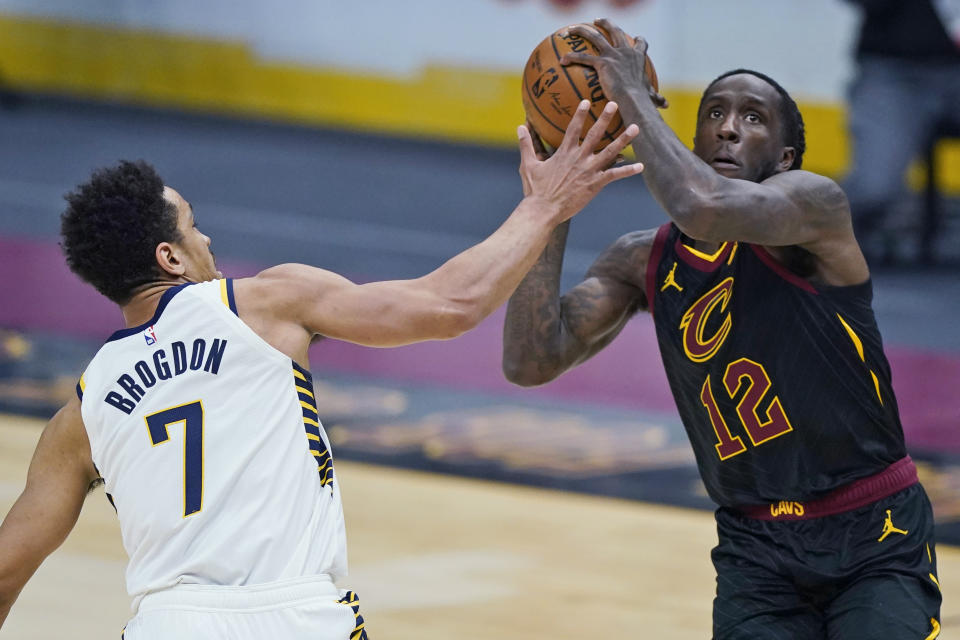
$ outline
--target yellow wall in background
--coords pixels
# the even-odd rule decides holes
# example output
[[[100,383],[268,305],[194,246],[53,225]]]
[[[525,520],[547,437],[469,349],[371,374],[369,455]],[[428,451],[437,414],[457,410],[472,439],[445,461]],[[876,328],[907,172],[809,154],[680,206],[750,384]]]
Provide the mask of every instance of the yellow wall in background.
[[[0,15],[0,74],[10,86],[32,91],[58,93],[164,107],[271,118],[287,121],[384,133],[495,145],[515,145],[515,126],[523,121],[518,74],[430,65],[414,76],[402,78],[266,62],[257,58],[243,43],[152,32]],[[840,178],[849,163],[844,110],[840,104],[807,103],[799,101],[806,121],[808,149],[803,168]],[[664,91],[672,106],[663,115],[685,143],[691,144],[696,110],[701,88],[688,89],[666,85]],[[960,194],[960,147],[952,145],[940,154],[945,187]]]

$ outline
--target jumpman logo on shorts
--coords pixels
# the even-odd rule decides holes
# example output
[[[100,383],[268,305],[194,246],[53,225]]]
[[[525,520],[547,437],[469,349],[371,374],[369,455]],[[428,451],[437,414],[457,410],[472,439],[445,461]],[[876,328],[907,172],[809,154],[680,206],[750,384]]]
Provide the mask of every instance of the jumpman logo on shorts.
[[[663,286],[661,287],[661,291],[665,291],[667,289],[671,286],[675,287],[678,291],[682,291],[683,287],[678,284],[675,279],[675,271],[677,267],[677,262],[674,262],[673,266],[665,279]]]
[[[886,509],[886,518],[883,527],[883,531],[881,536],[878,540],[878,542],[882,542],[886,537],[892,533],[898,533],[903,535],[907,535],[909,531],[896,528],[893,524],[891,518],[891,509]]]

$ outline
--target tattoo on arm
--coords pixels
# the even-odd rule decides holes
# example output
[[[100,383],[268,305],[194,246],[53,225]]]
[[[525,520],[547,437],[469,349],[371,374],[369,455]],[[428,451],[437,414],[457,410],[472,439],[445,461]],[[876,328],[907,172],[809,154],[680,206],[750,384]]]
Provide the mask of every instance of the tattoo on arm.
[[[637,246],[638,237],[631,233],[623,237],[606,250],[591,267],[584,281],[561,297],[559,293],[560,271],[566,232],[558,233],[510,300],[504,332],[503,366],[508,378],[520,384],[538,384],[552,379],[571,367],[589,358],[609,343],[619,332],[631,316],[646,306],[640,282],[649,247]]]

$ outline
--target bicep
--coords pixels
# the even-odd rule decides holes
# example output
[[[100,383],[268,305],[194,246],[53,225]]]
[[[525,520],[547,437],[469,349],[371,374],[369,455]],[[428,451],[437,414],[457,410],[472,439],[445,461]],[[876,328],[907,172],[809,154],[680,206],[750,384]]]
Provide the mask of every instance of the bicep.
[[[591,348],[589,355],[592,355],[616,336],[630,318],[639,310],[646,307],[638,288],[616,279],[600,276],[593,276],[587,278],[561,297],[561,318],[566,331],[575,341]]]
[[[248,290],[244,284],[245,297],[258,312],[282,322],[296,324],[311,333],[368,346],[396,346],[431,338],[455,337],[456,331],[446,336],[441,328],[454,324],[450,320],[456,309],[431,292],[430,288],[421,284],[422,279],[386,281],[358,284],[336,273],[305,265],[290,264],[272,268],[253,278]]]
[[[587,349],[577,361],[588,359],[615,338],[631,317],[648,306],[642,284],[645,276],[646,267],[656,230],[632,232],[621,237],[601,254],[589,269],[584,280],[561,297],[561,316],[566,332]]]

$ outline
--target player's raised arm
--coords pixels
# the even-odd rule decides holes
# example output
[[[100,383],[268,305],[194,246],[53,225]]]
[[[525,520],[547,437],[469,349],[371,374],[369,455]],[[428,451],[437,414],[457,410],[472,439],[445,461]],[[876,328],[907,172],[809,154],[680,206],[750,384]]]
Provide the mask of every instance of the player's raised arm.
[[[26,487],[0,526],[0,627],[6,618],[22,588],[47,556],[62,543],[77,521],[84,499],[97,476],[90,455],[90,447],[80,414],[80,402],[74,398],[52,418],[42,434],[29,468]]]
[[[699,240],[718,242],[730,240],[777,246],[802,245],[819,254],[817,242],[853,241],[849,207],[838,185],[827,178],[798,170],[804,146],[802,124],[795,104],[782,90],[755,74],[733,74],[728,82],[715,82],[707,88],[700,106],[693,152],[686,147],[663,120],[651,98],[652,89],[643,71],[647,45],[641,37],[632,46],[623,31],[606,19],[596,22],[610,33],[612,45],[588,28],[573,26],[569,31],[592,41],[601,53],[597,56],[567,53],[562,62],[595,66],[606,95],[619,103],[625,121],[637,123],[641,128],[633,146],[638,159],[648,164],[644,179],[655,198],[685,234]]]
[[[640,163],[613,167],[615,159],[636,134],[634,126],[597,155],[591,152],[617,109],[613,104],[590,129],[582,144],[578,141],[589,103],[582,102],[558,151],[547,160],[538,160],[527,127],[519,127],[521,160],[520,173],[525,197],[509,217],[489,238],[456,256],[431,273],[417,279],[378,282],[357,285],[340,276],[304,265],[282,265],[237,283],[238,305],[257,305],[256,313],[273,313],[275,319],[290,319],[310,332],[370,346],[395,346],[424,340],[453,338],[472,328],[504,302],[544,248],[554,228],[581,210],[606,184],[642,172]]]

